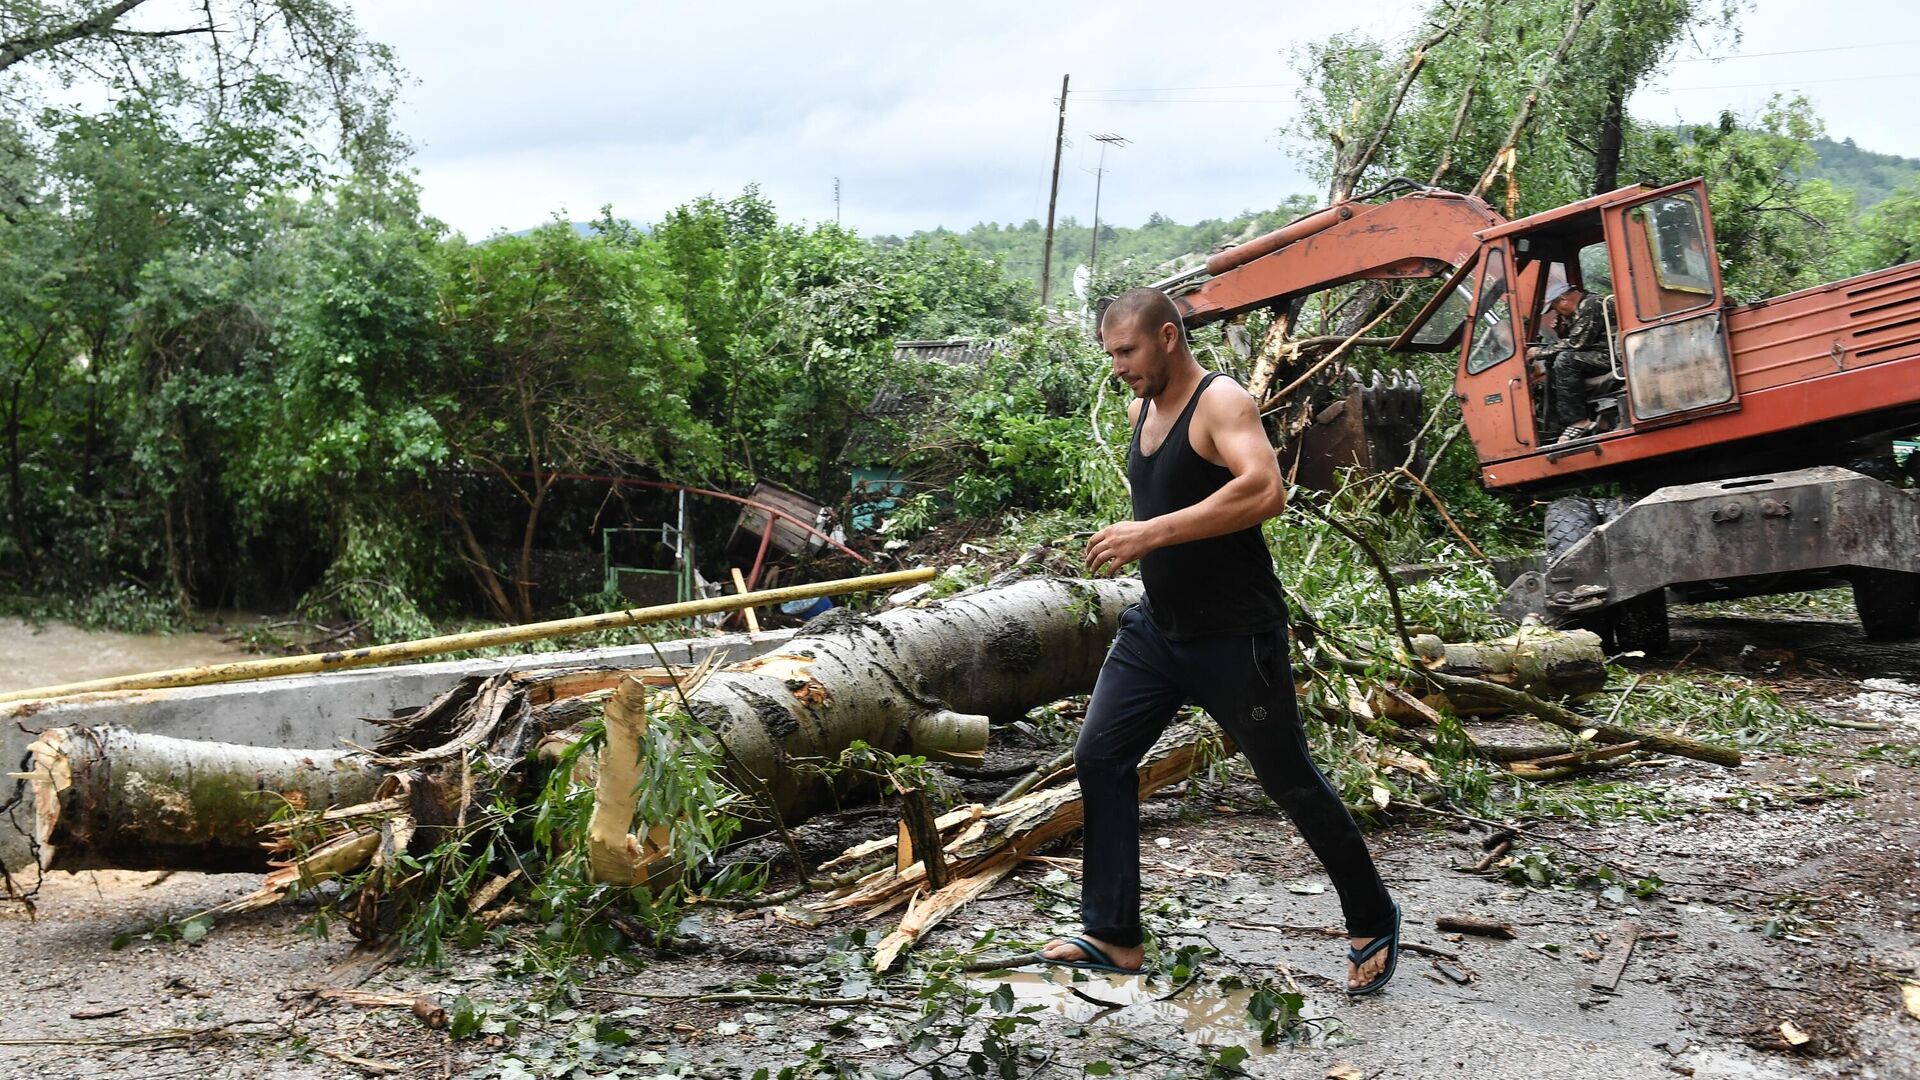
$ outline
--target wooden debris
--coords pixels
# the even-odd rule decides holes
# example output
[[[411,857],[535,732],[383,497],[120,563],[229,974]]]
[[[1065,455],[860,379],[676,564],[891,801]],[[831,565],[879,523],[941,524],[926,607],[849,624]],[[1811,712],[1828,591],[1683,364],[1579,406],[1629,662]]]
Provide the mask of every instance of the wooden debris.
[[[760,634],[760,627],[755,609],[750,606],[741,609],[749,634]],[[742,573],[738,567],[730,567],[730,574],[736,588],[736,593],[742,595],[748,594],[748,590]]]
[[[1791,1020],[1781,1022],[1779,1029],[1782,1036],[1789,1046],[1797,1048],[1805,1045],[1811,1041],[1811,1036],[1794,1024]]]
[[[1622,921],[1615,926],[1606,957],[1594,974],[1590,984],[1593,989],[1611,993],[1615,991],[1633,952],[1639,936],[1639,928],[1635,923]]]
[[[1084,809],[1077,780],[1036,791],[992,809],[970,808],[943,816],[938,822],[961,827],[953,839],[944,841],[943,851],[955,877],[947,885],[911,901],[898,927],[879,944],[874,953],[875,970],[886,971],[918,938],[999,882],[1025,857],[1079,829]],[[1201,730],[1184,724],[1169,728],[1142,763],[1139,769],[1141,798],[1186,779],[1197,768],[1205,735]],[[897,862],[815,902],[814,910],[826,911],[880,905],[926,888],[924,859],[900,870]],[[848,851],[827,865],[847,865],[884,848],[871,841]]]
[[[127,1012],[131,1006],[120,1005],[116,1006],[83,1006],[70,1011],[69,1018],[83,1020],[108,1018],[121,1015]]]
[[[1539,696],[1566,699],[1590,694],[1604,688],[1607,678],[1604,653],[1598,635],[1584,629],[1562,632],[1529,627],[1511,637],[1490,642],[1446,643],[1434,635],[1419,635],[1412,640],[1422,662],[1435,671],[1458,677],[1465,677]],[[1476,698],[1469,688],[1449,690],[1444,700],[1459,714],[1469,714],[1491,708],[1505,712],[1505,703]]]
[[[931,802],[925,790],[919,787],[900,791],[900,814],[911,851],[916,853],[924,877],[930,889],[937,891],[945,887],[950,879],[941,836]]]
[[[1436,917],[1435,927],[1444,932],[1462,933],[1507,940],[1517,938],[1517,931],[1513,924],[1504,921],[1461,914],[1449,914]]]
[[[1452,962],[1435,957],[1431,962],[1435,969],[1457,985],[1468,985],[1477,979],[1477,973]]]

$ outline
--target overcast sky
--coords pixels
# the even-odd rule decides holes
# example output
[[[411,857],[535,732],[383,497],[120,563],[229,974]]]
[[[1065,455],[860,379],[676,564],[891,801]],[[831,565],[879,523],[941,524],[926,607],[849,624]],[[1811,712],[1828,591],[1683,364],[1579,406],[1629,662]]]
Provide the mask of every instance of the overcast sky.
[[[704,192],[727,196],[757,182],[786,218],[832,220],[837,176],[845,222],[868,234],[1044,218],[1060,76],[1072,73],[1059,213],[1091,221],[1100,132],[1132,140],[1107,156],[1102,220],[1137,225],[1155,210],[1183,222],[1269,207],[1295,192],[1313,191],[1280,132],[1295,116],[1291,47],[1348,28],[1404,38],[1413,5],[1382,1],[1218,0],[1180,5],[1078,0],[952,3],[737,2],[682,4],[552,0],[538,6],[494,0],[354,0],[365,30],[393,47],[412,77],[399,120],[414,141],[425,209],[473,237],[537,224],[557,214],[583,220],[610,202],[618,215],[645,222]],[[1865,149],[1920,157],[1920,129],[1909,103],[1920,90],[1919,35],[1902,0],[1769,0],[1744,15],[1737,48],[1687,48],[1669,74],[1633,98],[1635,115],[1661,121],[1712,119],[1722,107],[1756,111],[1775,91],[1806,92],[1836,138],[1852,137]]]

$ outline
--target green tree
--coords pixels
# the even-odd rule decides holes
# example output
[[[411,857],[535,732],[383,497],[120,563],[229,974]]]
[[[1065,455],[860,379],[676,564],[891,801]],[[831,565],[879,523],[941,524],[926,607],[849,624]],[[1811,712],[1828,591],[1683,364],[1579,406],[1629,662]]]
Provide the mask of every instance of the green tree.
[[[1653,185],[1702,175],[1707,181],[1717,248],[1728,297],[1747,303],[1848,275],[1852,238],[1850,197],[1827,181],[1804,175],[1816,156],[1809,144],[1822,130],[1805,98],[1775,98],[1759,117],[1747,120],[1723,112],[1717,123],[1676,128],[1640,126],[1637,150],[1626,165],[1634,178]]]
[[[895,373],[891,344],[923,307],[916,288],[881,251],[832,224],[808,229],[780,225],[771,205],[752,188],[727,202],[704,197],[673,212],[652,232],[671,275],[671,286],[702,361],[702,375],[691,399],[695,414],[712,419],[730,451],[738,451],[736,479],[764,476],[825,497],[845,490],[844,452],[855,430],[868,422],[863,410]]]
[[[1902,185],[1865,215],[1861,222],[1859,244],[1854,254],[1855,265],[1862,271],[1882,268],[1920,259],[1920,179]]]
[[[458,498],[446,506],[461,536],[466,560],[501,618],[534,618],[532,559],[543,510],[561,473],[648,468],[679,476],[702,476],[716,465],[718,444],[711,427],[689,410],[689,398],[704,367],[682,313],[674,306],[664,259],[655,246],[608,221],[594,236],[582,236],[560,221],[523,236],[503,236],[478,245],[456,244],[450,249],[447,291],[442,303],[445,343],[428,406],[455,464],[494,475],[522,505],[512,577],[503,579]]]

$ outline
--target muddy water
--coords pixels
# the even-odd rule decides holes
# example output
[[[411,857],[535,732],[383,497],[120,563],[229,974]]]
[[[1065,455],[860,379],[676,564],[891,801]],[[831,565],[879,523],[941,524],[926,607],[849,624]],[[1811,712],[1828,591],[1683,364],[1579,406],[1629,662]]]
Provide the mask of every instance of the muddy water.
[[[35,626],[14,618],[0,618],[0,692],[141,672],[253,658],[251,654],[211,633],[191,633],[140,635],[84,630],[54,621]]]

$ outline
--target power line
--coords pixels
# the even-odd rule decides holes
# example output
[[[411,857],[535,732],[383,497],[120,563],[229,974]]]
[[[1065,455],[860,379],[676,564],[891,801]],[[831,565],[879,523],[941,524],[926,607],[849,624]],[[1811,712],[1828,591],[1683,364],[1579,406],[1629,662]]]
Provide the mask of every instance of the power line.
[[[1695,86],[1657,88],[1648,88],[1647,92],[1659,94],[1687,91],[1749,88],[1792,87],[1849,82],[1920,77],[1920,72],[1907,72],[1807,80],[1797,80],[1791,79],[1739,84],[1719,84]]]
[[[1895,41],[1867,43],[1750,53],[1728,54],[1724,56],[1698,57],[1676,59],[1671,63],[1695,63],[1833,52],[1892,47],[1920,44],[1920,38]],[[1113,88],[1100,88],[1083,91],[1083,95],[1192,92],[1258,89],[1285,89],[1297,85],[1292,83],[1262,83],[1258,84],[1229,84],[1189,86]]]
[[[1790,79],[1734,84],[1713,84],[1673,87],[1644,87],[1646,93],[1661,94],[1710,90],[1780,87],[1793,87],[1864,81],[1913,78],[1920,77],[1920,72],[1905,72],[1817,79]],[[1176,105],[1204,104],[1285,104],[1298,100],[1293,98],[1188,98],[1096,97],[1088,95],[1079,100],[1106,103]]]
[[[1773,51],[1769,52],[1728,54],[1720,57],[1699,57],[1676,59],[1672,63],[1692,63],[1807,54],[1902,46],[1916,44],[1920,44],[1920,39],[1907,39],[1909,40]]]
[[[1221,90],[1258,89],[1283,88],[1292,85],[1283,83],[1267,83],[1263,84],[1242,84],[1207,86],[1174,87],[1122,88],[1108,88],[1083,91],[1083,94],[1102,94]]]

